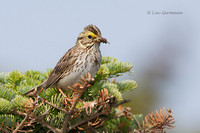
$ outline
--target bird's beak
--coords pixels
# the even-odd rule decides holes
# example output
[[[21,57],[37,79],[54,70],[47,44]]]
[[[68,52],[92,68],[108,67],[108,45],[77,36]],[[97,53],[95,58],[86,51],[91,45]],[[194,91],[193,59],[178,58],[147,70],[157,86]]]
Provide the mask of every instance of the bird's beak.
[[[103,43],[110,44],[107,40],[107,39],[100,36],[99,35],[96,39],[97,42],[101,43],[102,42]]]

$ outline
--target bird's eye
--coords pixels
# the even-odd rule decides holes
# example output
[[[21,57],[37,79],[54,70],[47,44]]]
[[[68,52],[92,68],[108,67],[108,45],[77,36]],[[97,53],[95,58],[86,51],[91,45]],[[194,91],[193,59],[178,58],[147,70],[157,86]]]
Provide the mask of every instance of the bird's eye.
[[[90,35],[88,35],[88,38],[91,39],[93,37]]]

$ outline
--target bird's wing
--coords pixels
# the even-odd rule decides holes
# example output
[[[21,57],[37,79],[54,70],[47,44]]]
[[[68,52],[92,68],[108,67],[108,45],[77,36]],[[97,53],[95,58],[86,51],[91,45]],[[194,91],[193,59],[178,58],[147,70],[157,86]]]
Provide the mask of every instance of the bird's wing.
[[[45,86],[46,86],[45,88],[51,87],[50,86],[55,84],[62,76],[64,74],[65,74],[66,71],[70,71],[68,70],[71,69],[73,64],[75,63],[76,59],[75,55],[73,54],[74,50],[74,47],[70,49],[59,61],[56,65],[55,67],[51,73],[46,81]]]

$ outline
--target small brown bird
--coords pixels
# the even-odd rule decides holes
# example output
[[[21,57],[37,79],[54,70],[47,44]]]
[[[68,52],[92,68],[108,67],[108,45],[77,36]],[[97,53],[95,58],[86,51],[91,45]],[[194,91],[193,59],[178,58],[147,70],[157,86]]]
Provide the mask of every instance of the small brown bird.
[[[37,90],[37,94],[42,88],[45,89],[53,87],[51,88],[60,88],[64,90],[68,90],[68,86],[72,86],[73,84],[78,82],[81,78],[81,75],[85,76],[88,72],[91,74],[91,78],[94,78],[100,66],[101,62],[101,53],[99,48],[101,42],[104,43],[108,43],[107,39],[106,39],[101,36],[101,32],[97,26],[93,25],[89,25],[84,28],[84,31],[80,33],[77,39],[76,45],[67,51],[64,55],[58,62],[53,70],[50,74],[48,78],[42,83],[40,85],[36,86]],[[35,88],[34,88],[23,94],[24,95],[29,93],[35,91]]]

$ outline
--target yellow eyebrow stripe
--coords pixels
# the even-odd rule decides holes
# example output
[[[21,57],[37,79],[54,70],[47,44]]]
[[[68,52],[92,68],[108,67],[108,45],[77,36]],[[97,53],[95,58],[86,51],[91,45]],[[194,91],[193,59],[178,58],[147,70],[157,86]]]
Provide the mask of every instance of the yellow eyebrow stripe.
[[[94,38],[99,37],[92,32],[88,32],[85,34],[86,36],[90,35]]]

